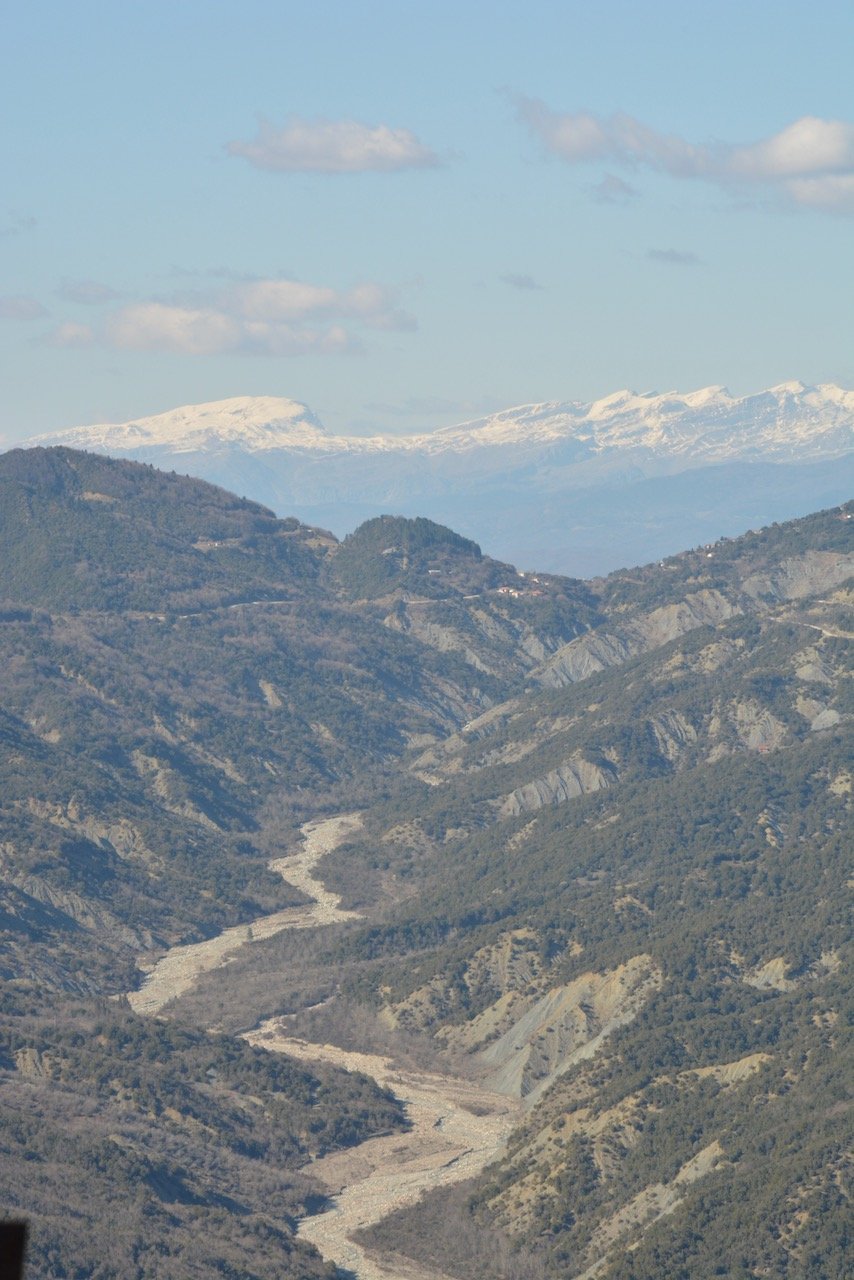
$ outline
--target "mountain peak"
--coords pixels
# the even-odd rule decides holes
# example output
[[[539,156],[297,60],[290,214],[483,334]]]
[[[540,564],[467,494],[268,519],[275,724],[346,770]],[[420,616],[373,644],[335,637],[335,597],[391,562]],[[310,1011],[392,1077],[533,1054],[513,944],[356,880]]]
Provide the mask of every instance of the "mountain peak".
[[[579,575],[607,571],[622,563],[627,545],[638,559],[657,559],[675,549],[842,501],[849,496],[854,425],[854,392],[831,385],[809,386],[795,380],[739,396],[716,384],[689,391],[618,391],[593,402],[544,400],[521,404],[434,431],[364,436],[328,433],[304,404],[287,398],[242,396],[178,409],[123,424],[85,428],[37,439],[30,444],[61,444],[186,472],[249,496],[283,515],[293,515],[343,536],[377,510],[432,517],[491,547],[501,559]]]
[[[735,399],[727,387],[720,384],[714,384],[690,393],[687,393],[681,397],[687,405],[695,408],[707,405],[714,401],[729,403]]]
[[[813,389],[807,387],[804,383],[799,380],[789,380],[781,383],[769,388],[770,394],[781,395],[801,395],[805,392]]]
[[[118,424],[97,424],[36,437],[31,443],[63,444],[75,447],[109,451],[143,450],[148,448],[165,449],[175,453],[209,451],[225,447],[238,447],[252,450],[322,443],[330,437],[306,404],[283,397],[263,396],[240,396],[201,404],[183,406],[161,413]]]

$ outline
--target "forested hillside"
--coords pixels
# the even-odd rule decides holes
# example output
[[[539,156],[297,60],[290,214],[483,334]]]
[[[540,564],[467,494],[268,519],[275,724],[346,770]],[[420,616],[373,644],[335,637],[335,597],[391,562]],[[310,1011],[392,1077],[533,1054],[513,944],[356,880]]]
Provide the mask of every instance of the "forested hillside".
[[[407,1123],[399,1104],[370,1080],[253,1049],[231,1036],[284,1014],[290,1035],[452,1070],[522,1103],[523,1116],[505,1151],[485,1174],[388,1217],[365,1233],[364,1243],[462,1280],[537,1276],[641,1280],[717,1276],[844,1277],[850,1165],[850,959],[852,506],[587,582],[518,571],[432,521],[377,517],[343,541],[197,481],[59,448],[0,456],[0,870],[2,1205],[33,1215],[34,1276],[106,1276],[333,1275],[293,1226],[323,1201],[311,1161]],[[200,978],[156,1021],[136,1016],[120,998],[167,949],[308,901],[307,892],[268,865],[297,845],[304,822],[359,810],[360,822],[318,868],[350,919],[255,941]],[[115,1253],[97,1252],[100,1226],[117,1220]]]

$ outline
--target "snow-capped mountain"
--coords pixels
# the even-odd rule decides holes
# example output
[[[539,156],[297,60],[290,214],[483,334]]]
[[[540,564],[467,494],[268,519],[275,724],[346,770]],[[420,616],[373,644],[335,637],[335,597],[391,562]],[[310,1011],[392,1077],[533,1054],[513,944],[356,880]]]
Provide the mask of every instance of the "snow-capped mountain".
[[[598,456],[610,450],[643,449],[658,457],[681,458],[689,466],[747,456],[764,458],[824,457],[851,449],[854,426],[854,393],[829,384],[812,388],[791,381],[751,396],[735,398],[723,387],[711,386],[692,393],[638,394],[624,389],[594,402],[554,402],[520,406],[429,433],[406,436],[332,436],[304,404],[280,397],[243,397],[184,407],[125,423],[86,426],[35,438],[31,443],[64,444],[98,451],[135,454],[145,448],[185,454],[235,446],[250,453],[282,449],[321,453],[412,454],[470,453],[483,448],[507,447],[524,449],[573,441]]]
[[[120,424],[101,424],[79,427],[34,438],[30,443],[59,444],[104,453],[133,454],[142,449],[165,450],[170,453],[186,453],[220,447],[236,446],[251,452],[266,449],[319,446],[330,438],[306,405],[285,398],[269,397],[237,397],[231,399],[181,407],[159,414]]]
[[[441,430],[428,437],[432,451],[443,448],[470,449],[485,445],[552,444],[571,439],[588,446],[591,453],[602,454],[609,450],[644,449],[657,457],[680,458],[689,466],[747,456],[789,458],[824,457],[837,450],[844,452],[851,448],[854,423],[854,393],[829,384],[813,388],[792,381],[751,396],[734,398],[725,387],[711,386],[692,393],[638,394],[624,389],[592,403],[549,403],[510,409],[474,422]]]
[[[181,408],[126,423],[85,426],[32,439],[30,445],[67,445],[137,459],[197,475],[342,534],[379,510],[432,516],[481,541],[491,554],[541,568],[588,574],[653,557],[761,523],[788,518],[843,500],[851,492],[854,392],[828,383],[814,387],[791,381],[741,398],[716,385],[685,394],[617,392],[591,403],[569,401],[524,405],[432,432],[409,435],[344,436],[329,434],[305,405],[280,397],[243,397]]]

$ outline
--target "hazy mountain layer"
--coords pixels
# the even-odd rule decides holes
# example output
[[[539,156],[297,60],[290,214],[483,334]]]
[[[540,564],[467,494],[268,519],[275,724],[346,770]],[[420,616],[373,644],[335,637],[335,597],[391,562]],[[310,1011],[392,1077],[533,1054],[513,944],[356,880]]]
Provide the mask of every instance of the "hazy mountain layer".
[[[797,515],[844,500],[851,488],[854,393],[829,384],[814,388],[793,381],[750,396],[736,397],[720,386],[694,392],[638,395],[624,390],[589,404],[570,402],[520,406],[450,428],[408,436],[343,437],[326,432],[305,406],[286,399],[246,397],[178,409],[125,424],[82,427],[43,438],[33,443],[65,444],[175,468],[242,492],[278,511],[344,534],[379,511],[431,517],[487,545],[493,553],[518,565],[588,576]]]

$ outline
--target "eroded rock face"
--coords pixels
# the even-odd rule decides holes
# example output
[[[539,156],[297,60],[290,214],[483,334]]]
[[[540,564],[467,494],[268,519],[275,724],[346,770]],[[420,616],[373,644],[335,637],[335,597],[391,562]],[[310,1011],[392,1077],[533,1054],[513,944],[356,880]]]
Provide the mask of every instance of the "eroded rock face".
[[[730,713],[730,718],[739,739],[747,750],[770,750],[779,747],[787,735],[787,728],[768,708],[764,707],[753,699],[748,699],[734,705]]]
[[[716,589],[703,589],[688,596],[681,602],[656,609],[632,622],[627,629],[639,638],[644,648],[653,648],[671,641],[702,625],[716,625],[740,614],[740,609]]]
[[[796,655],[795,675],[802,681],[833,686],[835,683],[835,674],[831,665],[817,646],[811,645]]]
[[[671,763],[677,763],[689,745],[697,741],[697,731],[682,713],[675,710],[668,710],[652,718],[649,722],[660,753]]]
[[[556,805],[581,795],[607,788],[616,780],[617,772],[613,766],[604,762],[593,763],[577,755],[568,759],[555,769],[515,790],[500,800],[499,817],[504,818],[539,809],[547,805]]]
[[[501,1036],[481,1051],[482,1062],[493,1068],[487,1080],[493,1089],[535,1102],[556,1078],[576,1062],[594,1055],[604,1040],[617,1028],[633,1020],[647,1000],[662,984],[664,974],[649,955],[639,955],[614,969],[603,973],[586,973],[567,985],[554,988],[528,1004]],[[484,1032],[489,1024],[488,1012],[470,1025],[469,1035],[473,1034],[479,1021]]]
[[[718,590],[704,589],[688,596],[680,602],[663,606],[609,631],[580,636],[558,650],[533,676],[546,687],[557,688],[583,680],[604,669],[624,663],[633,657],[674,640],[701,626],[718,624],[739,614],[741,610]]]
[[[485,661],[472,645],[470,637],[453,627],[435,622],[416,608],[411,608],[407,613],[404,624],[398,615],[392,614],[383,621],[390,629],[402,631],[415,636],[425,644],[441,653],[449,652],[458,653],[463,659],[477,670],[486,673],[494,673],[498,669]]]
[[[561,649],[534,675],[547,688],[560,688],[570,683],[575,683],[609,667],[622,664],[641,650],[628,639],[615,634],[601,633],[579,637]]]
[[[179,775],[165,762],[154,756],[148,755],[138,749],[131,752],[131,760],[139,775],[149,783],[153,793],[163,808],[179,817],[183,817],[212,831],[221,831],[220,825],[187,798],[182,796],[182,784]]]
[[[840,722],[841,718],[840,713],[817,699],[800,696],[795,701],[795,708],[809,723],[810,731],[818,731],[832,727]]]
[[[14,858],[16,852],[13,846],[5,845],[0,848],[0,870],[5,885],[18,890],[36,903],[58,913],[65,918],[66,927],[76,925],[94,934],[109,937],[118,946],[139,950],[152,946],[152,933],[143,927],[134,928],[124,923],[99,900],[53,884],[44,876],[32,873],[11,870],[3,864],[9,850]]]
[[[14,1057],[15,1067],[22,1075],[31,1077],[40,1078],[51,1075],[49,1057],[33,1047],[26,1047],[16,1051]]]
[[[754,574],[744,580],[743,589],[746,594],[755,598],[782,601],[801,599],[832,589],[845,581],[854,571],[854,556],[828,551],[811,550],[799,556],[786,559],[771,572]]]

